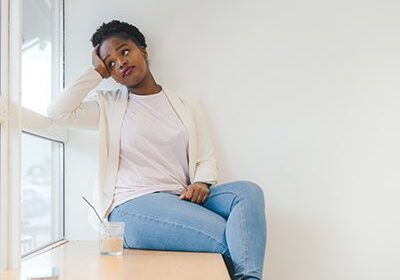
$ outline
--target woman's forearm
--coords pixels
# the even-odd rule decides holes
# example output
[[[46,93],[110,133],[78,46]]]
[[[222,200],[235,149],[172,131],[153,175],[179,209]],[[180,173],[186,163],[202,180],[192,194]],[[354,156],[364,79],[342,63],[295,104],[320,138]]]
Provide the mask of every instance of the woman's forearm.
[[[102,81],[102,77],[98,72],[91,68],[89,68],[74,82],[59,94],[48,108],[47,113],[50,118],[57,123],[66,126],[79,127],[96,128],[98,120],[99,110],[97,103],[94,101],[83,101],[92,90]]]

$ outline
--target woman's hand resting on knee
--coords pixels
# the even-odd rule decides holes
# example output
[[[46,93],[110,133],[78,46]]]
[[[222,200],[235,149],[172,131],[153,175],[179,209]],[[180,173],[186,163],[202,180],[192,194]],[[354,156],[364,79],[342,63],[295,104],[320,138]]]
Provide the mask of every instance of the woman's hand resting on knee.
[[[186,200],[190,200],[198,204],[203,204],[206,200],[208,196],[209,192],[208,184],[199,182],[197,182],[188,186],[181,194],[179,198],[182,199]]]

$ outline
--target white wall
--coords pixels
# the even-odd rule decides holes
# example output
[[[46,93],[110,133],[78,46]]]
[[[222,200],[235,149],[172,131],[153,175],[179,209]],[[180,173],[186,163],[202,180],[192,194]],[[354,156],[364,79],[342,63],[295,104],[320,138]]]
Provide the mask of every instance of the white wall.
[[[89,38],[100,23],[115,18],[125,20],[137,25],[147,37],[153,72],[159,83],[189,95],[198,96],[206,109],[215,142],[221,181],[244,179],[255,181],[263,187],[267,196],[268,228],[268,253],[264,279],[283,280],[400,279],[400,202],[400,94],[400,2],[396,0],[349,0],[325,1],[321,0],[241,1],[236,0],[170,1],[153,0],[145,1],[66,0],[66,57],[67,83],[91,63]],[[73,132],[67,161],[77,169],[68,174],[68,237],[73,238],[93,238],[94,234],[86,225],[85,208],[79,194],[89,192],[95,176],[96,135]]]

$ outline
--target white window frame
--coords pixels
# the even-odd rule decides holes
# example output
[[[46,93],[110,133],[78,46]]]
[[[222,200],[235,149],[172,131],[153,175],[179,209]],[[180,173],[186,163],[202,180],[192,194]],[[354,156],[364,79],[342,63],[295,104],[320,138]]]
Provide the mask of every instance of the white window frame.
[[[21,106],[21,50],[22,42],[23,0],[1,0],[1,85],[0,108],[1,141],[0,162],[0,270],[11,268],[19,268],[22,260],[21,253],[21,221],[20,217],[21,163],[21,141],[22,131],[28,132],[64,143],[65,148],[68,138],[68,131],[52,124],[49,118],[36,113]],[[54,38],[60,38],[53,49],[59,50],[63,45],[63,20],[59,29],[53,31],[55,35]],[[56,7],[53,13],[55,17],[64,19],[64,15],[58,12],[64,10],[63,5],[64,1],[60,0],[60,7]],[[63,85],[62,83],[54,86],[52,95],[55,96]],[[60,58],[59,53],[53,52],[52,59]],[[58,70],[63,69],[62,58],[59,66]],[[56,80],[63,81],[64,74],[61,74],[61,78]],[[64,71],[54,71],[59,74]],[[65,217],[63,223],[65,224]]]

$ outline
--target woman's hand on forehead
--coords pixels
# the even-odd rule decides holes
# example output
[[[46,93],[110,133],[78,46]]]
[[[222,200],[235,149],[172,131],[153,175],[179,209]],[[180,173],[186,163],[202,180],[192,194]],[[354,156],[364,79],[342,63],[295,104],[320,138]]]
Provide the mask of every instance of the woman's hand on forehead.
[[[103,79],[109,78],[110,76],[110,74],[104,62],[100,57],[98,53],[99,48],[99,44],[93,49],[92,56],[92,63],[95,70],[101,75]]]

